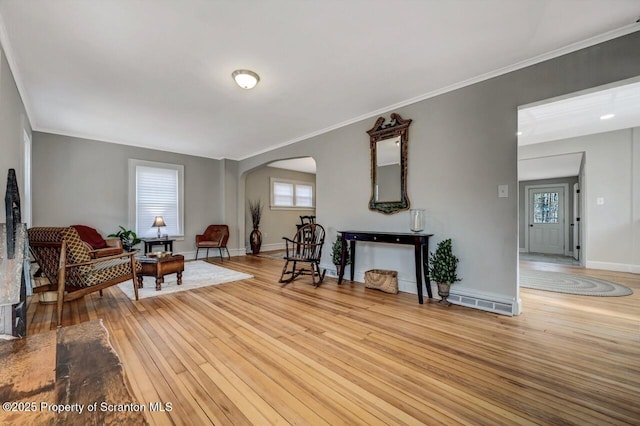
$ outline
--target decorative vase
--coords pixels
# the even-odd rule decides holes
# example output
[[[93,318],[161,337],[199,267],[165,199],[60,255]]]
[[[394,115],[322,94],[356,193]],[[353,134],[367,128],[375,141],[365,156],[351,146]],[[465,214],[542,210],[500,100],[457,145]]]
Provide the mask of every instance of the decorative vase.
[[[451,305],[451,304],[447,299],[450,293],[450,285],[446,283],[437,283],[438,289],[438,294],[441,298],[442,299],[438,302],[441,303],[446,304],[447,306]]]
[[[424,230],[424,217],[425,209],[410,209],[410,228],[412,232],[420,232]]]
[[[250,245],[252,252],[253,256],[259,254],[262,242],[262,236],[261,232],[258,228],[254,228],[251,233],[250,236]]]

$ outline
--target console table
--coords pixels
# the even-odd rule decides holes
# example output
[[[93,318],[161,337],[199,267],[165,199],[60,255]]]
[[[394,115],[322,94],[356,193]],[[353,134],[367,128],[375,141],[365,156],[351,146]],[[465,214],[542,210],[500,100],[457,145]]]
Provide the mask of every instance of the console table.
[[[144,255],[151,251],[152,247],[156,245],[163,245],[165,251],[173,252],[173,243],[176,239],[162,238],[145,238],[141,240],[143,241],[145,246]]]
[[[423,271],[428,295],[431,299],[432,293],[428,271],[428,244],[429,238],[434,234],[413,233],[373,232],[371,231],[338,231],[341,233],[342,245],[340,274],[338,280],[338,284],[342,284],[346,260],[346,241],[349,241],[349,246],[351,258],[351,281],[354,280],[356,245],[356,241],[410,245],[414,246],[415,267],[418,298],[419,303],[423,305],[422,279]]]

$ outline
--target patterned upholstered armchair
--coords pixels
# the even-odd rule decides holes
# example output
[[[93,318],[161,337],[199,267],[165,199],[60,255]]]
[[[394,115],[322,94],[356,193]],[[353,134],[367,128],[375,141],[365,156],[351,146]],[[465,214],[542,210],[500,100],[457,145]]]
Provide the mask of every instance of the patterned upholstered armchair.
[[[91,292],[99,291],[101,296],[104,288],[131,280],[136,298],[138,300],[138,286],[136,272],[141,270],[141,265],[134,258],[134,253],[126,253],[94,259],[90,255],[89,250],[80,238],[77,231],[71,227],[35,227],[28,230],[30,249],[43,274],[44,274],[51,284],[35,288],[33,292],[52,291],[57,291],[57,325],[61,327],[63,306],[64,302],[80,298]]]

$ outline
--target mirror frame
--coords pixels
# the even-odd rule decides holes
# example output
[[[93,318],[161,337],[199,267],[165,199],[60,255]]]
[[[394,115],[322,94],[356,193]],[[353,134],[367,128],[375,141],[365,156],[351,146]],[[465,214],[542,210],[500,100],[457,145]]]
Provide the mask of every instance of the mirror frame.
[[[392,113],[390,122],[385,125],[385,117],[378,117],[373,128],[367,131],[370,137],[371,165],[371,196],[368,209],[386,214],[393,214],[410,208],[410,203],[407,193],[407,163],[408,141],[408,128],[412,121],[411,119],[404,120],[398,113]],[[401,152],[401,201],[378,202],[375,197],[375,190],[377,178],[377,142],[388,139],[397,137],[400,136]]]

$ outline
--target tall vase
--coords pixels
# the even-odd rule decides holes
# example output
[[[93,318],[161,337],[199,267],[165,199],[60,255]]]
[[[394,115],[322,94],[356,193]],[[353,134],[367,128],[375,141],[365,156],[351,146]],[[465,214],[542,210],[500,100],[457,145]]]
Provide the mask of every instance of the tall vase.
[[[252,252],[252,254],[256,255],[259,254],[262,242],[262,236],[261,232],[258,228],[254,228],[251,233],[250,236],[250,245]]]

